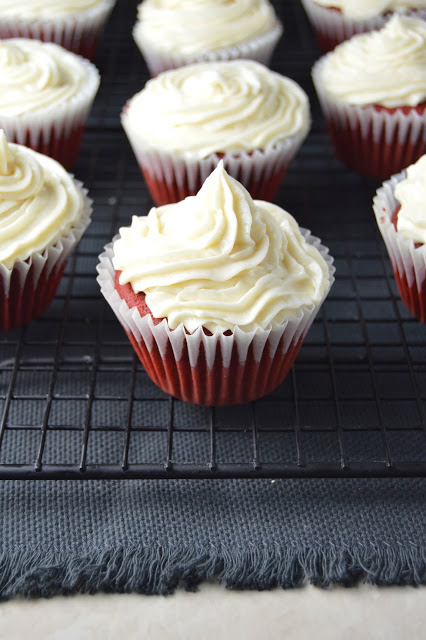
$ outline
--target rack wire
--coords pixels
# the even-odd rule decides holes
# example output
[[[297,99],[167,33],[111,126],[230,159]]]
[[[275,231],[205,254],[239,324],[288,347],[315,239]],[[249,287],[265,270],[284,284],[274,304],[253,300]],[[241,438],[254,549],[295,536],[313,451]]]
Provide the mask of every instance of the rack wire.
[[[119,121],[119,113],[126,100],[142,87],[149,76],[130,34],[136,11],[136,1],[119,0],[106,30],[97,59],[103,82],[89,121],[75,175],[87,185],[95,204],[93,221],[68,265],[56,297],[43,317],[25,327],[0,335],[0,479],[202,478],[359,477],[426,476],[426,356],[425,327],[413,319],[401,304],[386,252],[370,206],[378,183],[346,170],[333,154],[310,80],[310,68],[319,54],[300,2],[275,3],[286,30],[272,62],[272,68],[297,80],[309,94],[313,115],[313,130],[286,177],[276,201],[323,240],[336,260],[336,281],[287,379],[277,390],[259,401],[238,407],[212,408],[190,405],[171,398],[152,384],[134,354],[127,338],[98,290],[95,269],[98,255],[120,226],[128,224],[131,215],[147,213],[152,203]]]

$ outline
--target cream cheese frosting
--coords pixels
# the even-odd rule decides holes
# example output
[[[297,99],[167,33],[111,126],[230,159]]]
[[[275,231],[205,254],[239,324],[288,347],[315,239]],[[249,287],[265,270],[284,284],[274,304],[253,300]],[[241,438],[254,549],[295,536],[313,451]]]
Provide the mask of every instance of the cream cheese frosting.
[[[313,0],[315,4],[329,8],[331,7],[338,9],[347,17],[355,20],[360,19],[367,19],[382,15],[388,12],[405,11],[412,9],[426,8],[426,0]]]
[[[94,67],[74,54],[53,43],[43,43],[36,40],[16,38],[0,41],[0,115],[13,117],[41,110],[52,109],[77,97],[93,74]]]
[[[249,39],[262,35],[277,23],[274,9],[268,0],[145,0],[138,6],[138,21],[136,25],[138,35],[144,42],[151,43],[156,50],[172,51],[187,55],[194,55],[217,50],[241,43]]]
[[[201,325],[212,332],[232,330],[236,327],[248,332],[258,327],[268,330],[300,312],[301,308],[320,304],[330,288],[330,282],[328,266],[318,250],[304,239],[294,218],[276,205],[262,201],[254,201],[242,185],[227,174],[222,161],[208,178],[196,196],[191,196],[178,203],[151,209],[148,216],[133,216],[131,226],[120,229],[120,238],[114,242],[114,269],[121,271],[120,284],[131,283],[134,293],[145,292],[147,305],[155,317],[167,319],[172,330],[181,324],[191,333]]]
[[[398,213],[397,226],[397,230],[401,232],[408,238],[417,243],[426,244],[426,155],[424,155],[415,163],[406,169],[407,177],[396,185],[394,191],[395,198],[399,201],[401,207]]]
[[[378,104],[389,108],[401,106],[416,106],[426,99],[426,21],[410,17],[395,14],[381,30],[357,35],[339,45],[319,62],[318,80],[326,91],[335,99],[353,105]]]
[[[215,152],[238,152],[265,149],[279,141],[295,135],[307,136],[310,125],[309,100],[300,86],[290,79],[273,72],[260,63],[248,60],[238,61],[196,64],[168,71],[147,82],[145,88],[131,99],[125,110],[123,125],[137,144],[139,150],[157,149],[189,159],[206,157]]]
[[[0,129],[0,262],[10,269],[17,260],[25,260],[36,252],[44,250],[47,246],[56,243],[80,219],[84,206],[82,194],[71,177],[59,163],[52,159],[20,145],[7,143],[4,132]]]
[[[105,0],[8,0],[0,0],[0,18],[30,19],[34,20],[43,19],[53,19],[61,17],[71,17],[91,10],[105,4]]]

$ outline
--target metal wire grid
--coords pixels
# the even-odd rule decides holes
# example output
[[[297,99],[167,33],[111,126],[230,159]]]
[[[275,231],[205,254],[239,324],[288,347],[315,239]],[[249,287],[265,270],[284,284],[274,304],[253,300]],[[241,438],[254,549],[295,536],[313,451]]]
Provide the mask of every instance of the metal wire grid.
[[[274,60],[274,68],[295,78],[310,94],[314,117],[313,132],[292,166],[279,195],[279,203],[293,213],[300,222],[322,237],[336,259],[337,278],[327,302],[313,326],[291,372],[279,389],[253,404],[224,408],[198,407],[174,400],[155,387],[142,369],[116,319],[100,295],[94,272],[98,254],[121,225],[128,224],[131,214],[149,210],[151,203],[117,116],[123,104],[146,80],[145,68],[129,37],[135,2],[119,2],[107,30],[98,61],[104,79],[86,134],[75,174],[86,183],[95,202],[94,219],[67,268],[57,296],[44,316],[28,326],[0,336],[0,479],[114,478],[333,477],[426,476],[425,414],[426,386],[425,328],[409,316],[399,299],[386,253],[371,211],[371,201],[377,184],[345,170],[335,158],[323,126],[309,78],[309,70],[318,53],[300,5],[296,1],[276,5],[286,25],[286,36]]]

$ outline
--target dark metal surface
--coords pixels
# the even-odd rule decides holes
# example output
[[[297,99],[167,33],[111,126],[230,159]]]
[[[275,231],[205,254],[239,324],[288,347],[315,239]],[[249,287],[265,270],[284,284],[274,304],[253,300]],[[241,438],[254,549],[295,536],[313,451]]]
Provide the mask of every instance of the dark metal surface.
[[[171,399],[151,383],[134,356],[126,336],[100,294],[95,271],[98,255],[120,226],[130,223],[130,215],[146,213],[152,204],[119,121],[121,107],[147,80],[146,68],[130,36],[136,2],[119,0],[103,38],[97,60],[103,83],[91,116],[74,174],[86,184],[95,203],[94,219],[68,266],[56,298],[44,316],[27,327],[0,335],[0,479],[150,478],[363,477],[426,476],[426,359],[425,328],[411,317],[400,302],[385,249],[370,206],[378,184],[346,170],[333,155],[310,80],[310,68],[319,53],[299,1],[275,3],[286,28],[271,67],[299,81],[311,98],[313,116],[312,132],[286,176],[277,201],[324,241],[336,259],[336,282],[286,381],[273,393],[256,403],[223,409],[200,408]]]

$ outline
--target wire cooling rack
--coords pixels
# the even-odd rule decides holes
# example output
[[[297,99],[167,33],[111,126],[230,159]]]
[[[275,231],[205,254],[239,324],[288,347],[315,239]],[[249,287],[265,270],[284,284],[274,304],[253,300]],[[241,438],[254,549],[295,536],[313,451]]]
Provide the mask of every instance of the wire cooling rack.
[[[122,478],[351,477],[425,476],[426,331],[401,305],[383,242],[377,230],[371,204],[378,183],[346,170],[333,155],[310,80],[310,68],[319,54],[301,5],[296,1],[275,3],[286,30],[271,66],[300,83],[309,94],[313,113],[313,130],[284,180],[277,202],[323,239],[336,260],[336,281],[287,379],[275,392],[254,403],[225,409],[200,407],[173,400],[152,384],[134,355],[127,338],[98,290],[95,269],[98,255],[120,226],[128,224],[132,214],[146,213],[152,204],[118,118],[122,105],[148,80],[145,65],[130,36],[137,2],[119,0],[104,35],[97,60],[102,76],[102,85],[88,125],[75,173],[88,187],[95,204],[93,221],[70,261],[54,302],[43,316],[26,327],[0,335],[0,479]]]

